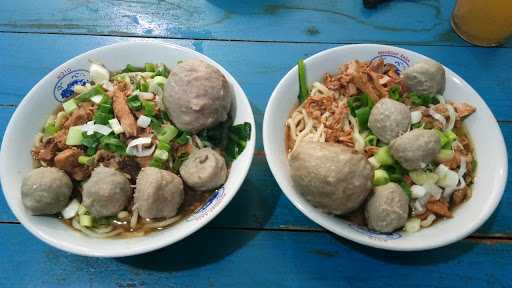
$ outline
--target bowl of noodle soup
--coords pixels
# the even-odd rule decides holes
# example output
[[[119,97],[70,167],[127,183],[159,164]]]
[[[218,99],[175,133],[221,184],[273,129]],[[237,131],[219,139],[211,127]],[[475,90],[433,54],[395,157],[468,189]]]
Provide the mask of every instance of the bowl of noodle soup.
[[[478,170],[474,169],[472,178],[471,195],[453,211],[453,218],[437,221],[430,227],[411,233],[402,228],[384,233],[376,231],[345,217],[340,217],[318,208],[299,189],[292,176],[297,171],[291,171],[289,157],[299,136],[301,141],[324,142],[330,131],[315,128],[305,135],[299,135],[306,128],[315,124],[300,119],[307,118],[299,105],[298,96],[301,88],[298,79],[299,67],[295,66],[283,77],[274,90],[265,111],[263,130],[263,138],[266,156],[272,172],[284,194],[306,216],[324,228],[340,236],[364,245],[389,250],[410,251],[430,249],[447,245],[466,237],[480,227],[491,215],[501,199],[507,176],[507,156],[503,137],[496,120],[488,107],[476,91],[460,77],[448,68],[444,67],[446,75],[445,87],[443,96],[448,101],[470,103],[477,111],[471,116],[464,120],[465,136],[471,141],[471,156],[478,160]],[[378,61],[394,66],[398,75],[413,65],[430,58],[415,52],[392,46],[369,44],[359,44],[341,46],[323,51],[304,60],[309,97],[316,94],[325,95],[333,94],[325,84],[326,74],[335,75],[343,65],[357,60],[370,64]],[[345,140],[344,135],[336,135],[338,141],[354,150],[357,143],[350,134]],[[329,103],[329,117],[336,117],[337,110],[342,111],[343,107],[337,107],[335,103]],[[361,172],[354,167],[341,167],[353,172],[352,177],[359,177]],[[295,127],[289,123],[303,122]],[[324,96],[323,101],[329,100]]]

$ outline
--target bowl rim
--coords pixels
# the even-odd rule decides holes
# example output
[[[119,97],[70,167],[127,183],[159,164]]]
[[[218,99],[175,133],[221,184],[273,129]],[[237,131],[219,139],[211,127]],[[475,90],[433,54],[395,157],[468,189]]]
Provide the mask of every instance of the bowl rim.
[[[451,234],[440,241],[430,242],[422,241],[422,243],[405,247],[398,247],[390,241],[381,241],[367,237],[356,237],[354,233],[350,233],[337,231],[337,224],[332,224],[324,218],[328,214],[315,215],[315,211],[302,205],[295,198],[296,196],[291,192],[296,190],[284,184],[278,172],[279,168],[278,161],[273,153],[266,153],[267,162],[274,177],[279,186],[290,202],[307,217],[322,227],[335,234],[347,239],[366,246],[387,250],[396,251],[418,251],[432,249],[448,245],[466,237],[478,229],[490,217],[497,207],[502,198],[506,186],[508,171],[507,151],[503,135],[497,121],[492,112],[481,96],[463,79],[457,74],[441,63],[445,69],[464,85],[468,87],[482,102],[493,122],[497,126],[496,153],[502,154],[504,160],[501,168],[502,174],[498,184],[491,195],[490,204],[484,207],[485,209],[478,220],[465,230]],[[297,74],[297,64],[288,71],[278,83],[274,89],[268,102],[265,111],[263,121],[263,132],[262,130],[264,148],[266,152],[270,150],[269,147],[276,145],[275,141],[270,140],[273,135],[270,135],[271,125],[269,120],[271,111],[276,102],[280,88],[287,79]],[[390,45],[374,44],[348,44],[338,46],[323,50],[310,56],[303,61],[306,65],[314,59],[328,54],[335,53],[346,50],[350,51],[352,49],[362,48],[385,49],[390,49],[404,53],[422,59],[432,59],[417,52],[402,48]]]
[[[240,189],[250,169],[253,160],[256,141],[257,136],[253,111],[246,93],[236,79],[221,65],[206,55],[189,48],[175,44],[144,39],[115,43],[98,47],[76,55],[53,69],[37,82],[22,99],[17,106],[6,127],[1,147],[0,160],[0,178],[4,197],[10,209],[22,226],[38,239],[55,248],[81,256],[110,258],[132,256],[147,253],[176,243],[191,235],[203,227],[216,217],[231,201]],[[194,225],[187,226],[182,229],[181,235],[166,241],[167,238],[162,238],[157,241],[147,241],[136,247],[120,252],[98,252],[91,248],[82,247],[79,249],[72,245],[67,245],[61,240],[40,233],[38,226],[17,213],[12,199],[8,196],[3,183],[7,181],[6,156],[6,143],[14,132],[12,127],[16,121],[24,121],[19,108],[29,105],[30,98],[37,97],[36,93],[45,82],[49,81],[53,74],[80,58],[89,57],[102,50],[117,49],[129,49],[138,45],[142,46],[153,47],[159,46],[190,53],[193,58],[198,58],[212,64],[222,72],[233,87],[233,91],[240,91],[232,95],[249,111],[246,121],[252,124],[251,137],[246,146],[244,152],[249,154],[247,160],[242,163],[238,170],[238,177],[234,180],[232,189],[234,193],[225,193],[217,208],[212,210]],[[110,239],[119,244],[126,239]],[[70,227],[69,231],[74,232]]]

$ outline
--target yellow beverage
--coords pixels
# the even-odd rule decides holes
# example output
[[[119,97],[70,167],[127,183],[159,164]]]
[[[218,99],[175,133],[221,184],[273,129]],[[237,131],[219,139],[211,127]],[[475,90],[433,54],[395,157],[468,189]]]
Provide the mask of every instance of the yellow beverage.
[[[507,37],[512,36],[512,0],[457,0],[456,6],[452,15],[452,27],[463,39],[473,44],[483,46],[495,46],[499,45],[505,41]]]

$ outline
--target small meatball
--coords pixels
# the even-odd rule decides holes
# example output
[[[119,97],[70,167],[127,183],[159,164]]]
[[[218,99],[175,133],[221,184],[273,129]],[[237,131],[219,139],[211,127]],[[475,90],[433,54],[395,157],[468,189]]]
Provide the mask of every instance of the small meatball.
[[[82,194],[83,198],[83,204],[92,216],[99,217],[113,216],[124,209],[130,200],[131,194],[130,184],[127,178],[121,173],[111,168],[100,166],[93,170],[92,175],[83,186],[83,190]]]
[[[444,94],[446,78],[445,71],[442,65],[436,61],[428,60],[424,60],[406,69],[402,74],[402,77],[406,86],[409,90],[421,95],[429,95]]]
[[[212,127],[221,122],[226,120],[231,106],[232,98],[227,80],[223,74],[215,67],[203,61],[196,59],[192,59],[183,61],[172,70],[165,86],[163,101],[172,121],[178,128],[195,133],[206,128]]]
[[[176,215],[181,204],[182,204],[184,197],[183,181],[176,175],[169,171],[159,169],[152,167],[147,167],[142,169],[137,178],[136,187],[134,198],[135,207],[143,218],[153,218],[172,217]]]
[[[22,201],[25,207],[29,210],[32,215],[46,215],[58,213],[65,208],[69,201],[73,186],[71,180],[62,170],[52,167],[41,167],[31,171],[23,178],[21,187]]]
[[[179,170],[184,182],[189,186],[196,190],[201,191],[211,190],[219,187],[226,181],[227,175],[227,167],[224,158],[217,152],[209,148],[203,148],[193,152],[182,165]]]
[[[427,164],[431,162],[440,151],[441,148],[439,136],[434,130],[418,129],[414,129],[393,140],[390,145],[390,151],[392,155],[402,166],[408,170],[412,170],[423,169]]]
[[[373,108],[370,114],[368,125],[371,130],[379,139],[385,143],[387,143],[408,131],[411,120],[411,114],[408,107],[404,104],[388,98],[384,98],[378,102]]]
[[[408,218],[409,208],[409,200],[406,194],[398,184],[391,182],[390,183],[380,186],[375,187],[373,195],[369,199],[366,206],[365,214],[367,219],[368,227],[373,230],[380,232],[387,233],[392,232],[404,226]]]
[[[293,182],[297,188],[312,205],[327,213],[338,215],[349,213],[359,207],[367,197],[372,188],[373,170],[370,164],[365,157],[340,144],[311,142],[301,142],[291,154],[289,161],[291,176]]]

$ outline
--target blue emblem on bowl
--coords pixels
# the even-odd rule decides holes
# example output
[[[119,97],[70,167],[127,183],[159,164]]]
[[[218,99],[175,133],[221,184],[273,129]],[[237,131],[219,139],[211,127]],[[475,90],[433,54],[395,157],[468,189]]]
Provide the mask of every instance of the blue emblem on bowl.
[[[370,230],[368,228],[351,223],[347,223],[349,227],[369,237],[374,239],[386,241],[390,240],[394,240],[402,237],[402,235],[398,233],[382,233]]]
[[[393,64],[397,67],[397,71],[400,75],[400,72],[406,69],[410,66],[410,61],[409,57],[408,57],[402,53],[397,52],[390,50],[387,50],[383,51],[378,51],[376,56],[371,59],[370,58],[370,62],[375,61],[373,60],[383,59],[385,63],[389,63]]]
[[[224,197],[225,193],[225,189],[223,185],[222,187],[216,190],[207,200],[203,205],[203,206],[199,208],[189,217],[188,217],[186,221],[191,221],[199,219],[205,216],[209,213],[209,211],[213,210]]]
[[[89,77],[89,71],[84,69],[79,69],[73,70],[69,69],[66,69],[58,75],[58,80],[55,85],[53,91],[54,97],[57,101],[61,102],[65,101],[73,95],[73,87],[77,85],[81,86],[86,84],[90,82]]]

